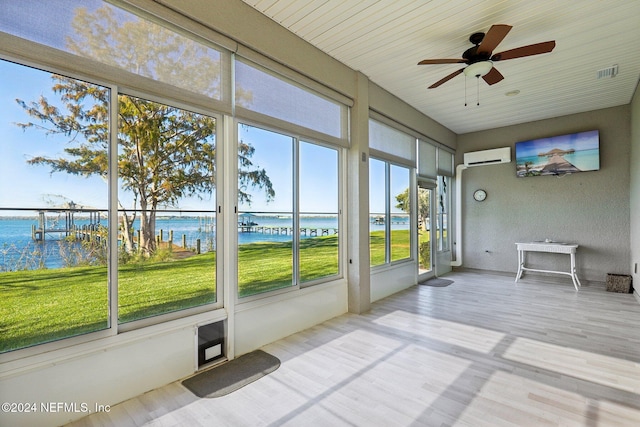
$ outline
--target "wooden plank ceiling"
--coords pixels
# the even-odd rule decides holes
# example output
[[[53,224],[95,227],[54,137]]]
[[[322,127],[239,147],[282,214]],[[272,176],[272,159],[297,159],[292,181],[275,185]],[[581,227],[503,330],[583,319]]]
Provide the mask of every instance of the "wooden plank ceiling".
[[[242,0],[252,7],[351,68],[363,72],[374,82],[453,131],[459,134],[626,104],[630,102],[640,75],[640,0],[537,0],[487,0],[483,1],[449,0]],[[486,32],[494,24],[507,24],[514,27],[493,53],[553,39],[557,45],[552,53],[497,62],[495,66],[506,78],[492,86],[462,74],[435,89],[426,89],[434,82],[464,66],[464,64],[418,65],[419,60],[437,58],[461,58],[462,52],[472,46],[468,37],[476,31]],[[618,75],[597,80],[597,71],[614,65],[618,65]],[[505,96],[512,91],[520,91],[516,96]]]

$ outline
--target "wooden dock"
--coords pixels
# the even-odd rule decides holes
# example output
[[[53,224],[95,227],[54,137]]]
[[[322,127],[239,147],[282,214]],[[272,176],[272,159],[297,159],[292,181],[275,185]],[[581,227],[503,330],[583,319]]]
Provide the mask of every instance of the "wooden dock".
[[[100,211],[96,210],[82,210],[82,212],[88,213],[88,223],[81,225],[75,224],[75,213],[81,210],[46,209],[38,211],[38,224],[32,226],[31,234],[34,241],[39,242],[45,242],[47,234],[57,234],[65,238],[71,236],[77,240],[85,240],[100,239],[105,237],[100,223],[101,219]],[[58,213],[60,217],[62,212],[64,212],[64,225],[58,219],[54,220],[54,224],[50,225],[46,213]]]
[[[267,226],[238,224],[238,231],[244,233],[256,233],[278,235],[294,235],[294,227]],[[312,237],[334,235],[338,235],[338,228],[305,227],[300,227],[300,235],[308,236]]]

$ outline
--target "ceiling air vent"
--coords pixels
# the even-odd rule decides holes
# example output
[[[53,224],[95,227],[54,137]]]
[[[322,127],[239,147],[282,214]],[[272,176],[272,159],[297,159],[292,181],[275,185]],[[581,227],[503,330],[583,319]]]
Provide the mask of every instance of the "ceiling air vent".
[[[618,72],[618,66],[617,64],[610,67],[603,69],[597,71],[597,79],[607,78],[616,76]]]

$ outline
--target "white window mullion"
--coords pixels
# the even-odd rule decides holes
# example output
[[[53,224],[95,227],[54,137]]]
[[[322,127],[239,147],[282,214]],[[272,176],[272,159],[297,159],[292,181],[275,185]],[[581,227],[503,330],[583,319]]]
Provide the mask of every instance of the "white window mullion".
[[[108,152],[109,162],[108,183],[109,203],[108,230],[109,255],[108,264],[109,310],[109,322],[110,330],[114,336],[118,331],[118,225],[119,216],[118,211],[118,111],[119,107],[118,98],[118,87],[112,86],[110,92],[109,131],[109,139]]]
[[[227,312],[226,331],[226,354],[229,359],[233,359],[235,355],[235,315],[238,296],[238,238],[237,234],[238,212],[238,191],[237,187],[238,179],[238,124],[233,117],[225,116],[223,120],[223,139],[226,149],[221,153],[223,157],[222,170],[224,179],[222,190],[218,186],[219,198],[222,202],[222,219],[218,226],[224,237],[222,249],[222,278],[218,272],[218,283],[222,283],[223,291],[222,290],[223,305]]]
[[[297,138],[293,138],[293,160],[293,166],[292,170],[293,176],[293,213],[293,231],[294,235],[292,237],[293,255],[293,276],[294,286],[300,286],[301,281],[300,276],[300,259],[299,255],[300,241],[300,233],[299,229],[300,225],[299,181],[300,177],[300,160],[299,162],[300,140]]]
[[[391,176],[390,169],[391,171],[391,166],[389,162],[385,162],[385,263],[388,264],[391,262],[391,187]]]

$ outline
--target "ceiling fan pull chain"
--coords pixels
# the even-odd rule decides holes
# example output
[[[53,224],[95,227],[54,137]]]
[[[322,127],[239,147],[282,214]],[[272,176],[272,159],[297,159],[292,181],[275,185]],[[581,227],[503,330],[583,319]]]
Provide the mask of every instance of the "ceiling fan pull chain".
[[[480,104],[479,99],[479,83],[480,75],[478,75],[476,76],[477,80],[477,106],[481,105]]]
[[[464,105],[466,108],[467,104],[467,83],[466,85],[467,80],[465,76],[464,83],[464,95],[465,93],[464,99],[465,101]]]

